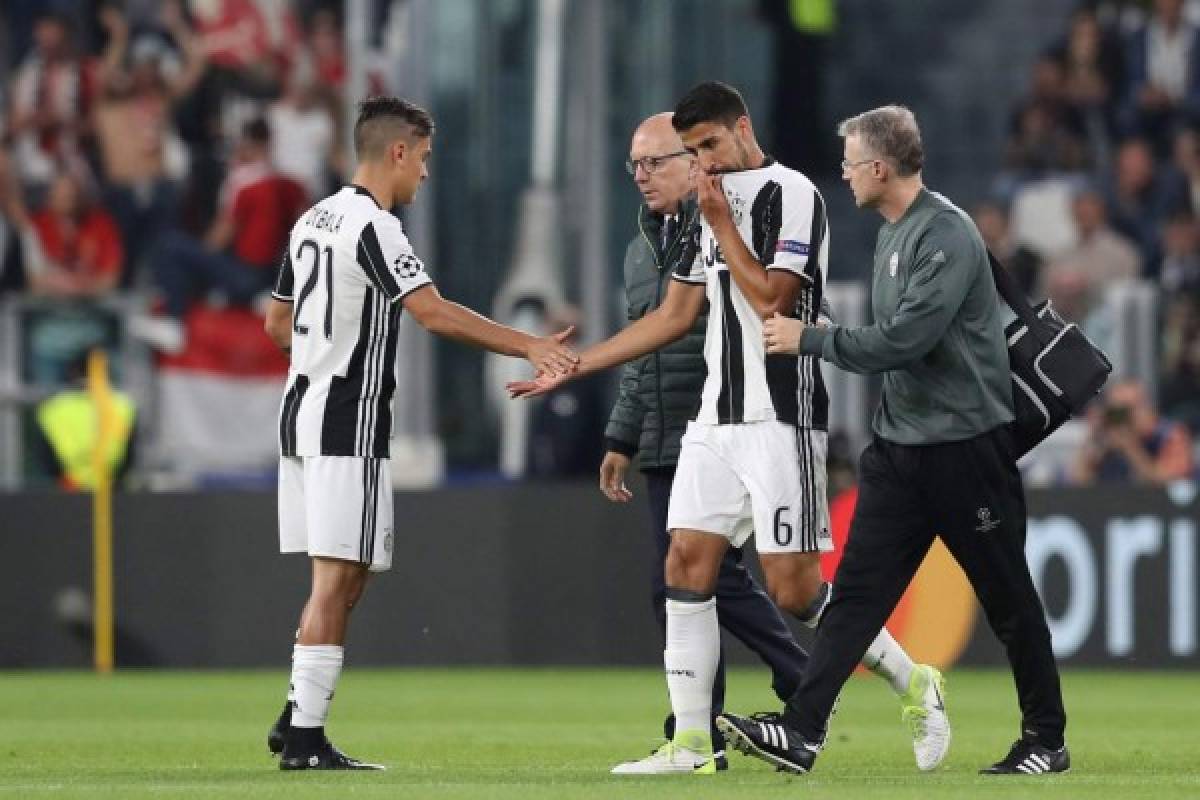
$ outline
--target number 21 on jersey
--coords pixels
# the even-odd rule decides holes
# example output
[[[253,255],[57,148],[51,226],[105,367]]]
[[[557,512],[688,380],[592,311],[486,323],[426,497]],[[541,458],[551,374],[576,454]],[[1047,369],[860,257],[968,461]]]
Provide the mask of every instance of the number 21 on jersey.
[[[324,277],[324,303],[319,316],[322,321],[324,339],[332,340],[334,287],[333,276],[333,250],[331,246],[320,247],[317,242],[311,239],[306,239],[298,247],[296,253],[296,265],[306,264],[307,251],[311,251],[311,265],[308,271],[308,275],[298,297],[293,317],[293,332],[299,335],[308,335],[310,324],[301,324],[307,300],[317,285],[320,278]],[[319,305],[319,292],[318,301],[315,305]]]

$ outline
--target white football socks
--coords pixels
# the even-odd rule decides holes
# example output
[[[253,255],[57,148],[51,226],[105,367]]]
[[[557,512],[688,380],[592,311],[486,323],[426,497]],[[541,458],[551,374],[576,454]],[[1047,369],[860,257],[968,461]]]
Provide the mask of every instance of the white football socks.
[[[869,646],[861,662],[866,668],[876,675],[886,680],[897,694],[902,695],[907,694],[914,663],[906,652],[892,636],[887,629],[883,628]]]
[[[664,653],[664,663],[671,702],[676,720],[676,732],[696,729],[708,731],[711,723],[711,694],[720,655],[720,638],[715,597],[701,602],[686,602],[667,598],[666,603],[666,647]]]
[[[289,680],[288,692],[287,690],[286,700],[289,706],[294,705],[295,697],[295,692],[293,683]],[[294,642],[298,642],[301,632],[298,627],[294,635]],[[293,659],[294,661],[295,650],[293,653]]]
[[[317,645],[307,646],[298,644],[294,646],[290,696],[294,703],[291,726],[301,728],[315,728],[324,726],[337,681],[343,664],[344,648],[336,645]]]

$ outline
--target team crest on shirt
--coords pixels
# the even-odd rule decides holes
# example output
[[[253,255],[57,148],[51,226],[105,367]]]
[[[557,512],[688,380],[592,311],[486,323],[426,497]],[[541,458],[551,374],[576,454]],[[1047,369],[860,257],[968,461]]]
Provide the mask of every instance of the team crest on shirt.
[[[898,252],[893,252],[889,261],[889,276],[893,278],[896,277],[899,264],[899,259]]]
[[[727,194],[732,217],[735,224],[740,226],[743,220],[745,211],[745,200],[736,192],[729,190]]]
[[[393,264],[393,269],[399,277],[406,279],[410,279],[415,277],[423,270],[423,266],[420,260],[413,255],[405,253],[396,258]]]

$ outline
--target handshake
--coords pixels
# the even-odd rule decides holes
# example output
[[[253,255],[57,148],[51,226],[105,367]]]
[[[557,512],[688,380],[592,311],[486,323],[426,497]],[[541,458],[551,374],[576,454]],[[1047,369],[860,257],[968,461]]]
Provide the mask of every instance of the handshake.
[[[545,337],[534,338],[528,347],[525,358],[538,370],[532,380],[508,382],[506,386],[511,398],[532,397],[546,394],[577,375],[581,362],[580,355],[565,343],[575,331],[575,326],[570,326],[562,331]]]
[[[652,346],[648,343],[631,349],[627,348],[618,356],[609,349],[605,356],[593,351],[586,365],[582,357],[565,344],[575,328],[571,327],[547,337],[535,339],[528,347],[525,355],[537,371],[533,379],[509,382],[505,386],[511,398],[530,398],[546,394],[572,379],[602,367],[618,363],[646,352]],[[765,353],[797,355],[805,324],[799,320],[776,314],[763,322],[763,341]],[[670,340],[659,338],[654,345],[660,346]],[[603,343],[599,349],[610,343]]]

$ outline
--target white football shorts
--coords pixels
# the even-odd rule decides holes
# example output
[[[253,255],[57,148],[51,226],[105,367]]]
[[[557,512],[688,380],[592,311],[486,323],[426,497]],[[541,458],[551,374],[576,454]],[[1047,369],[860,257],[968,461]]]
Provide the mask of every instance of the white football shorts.
[[[826,552],[833,549],[826,489],[826,432],[802,429],[774,420],[750,423],[713,425],[690,422],[684,435],[670,499],[667,529],[690,529],[726,536],[734,547],[741,547],[754,532],[756,549],[761,553]]]
[[[389,459],[343,456],[283,456],[279,466],[278,507],[280,546],[281,553],[305,552],[310,555],[360,562],[372,571],[386,571],[391,567],[393,544],[393,495]]]

